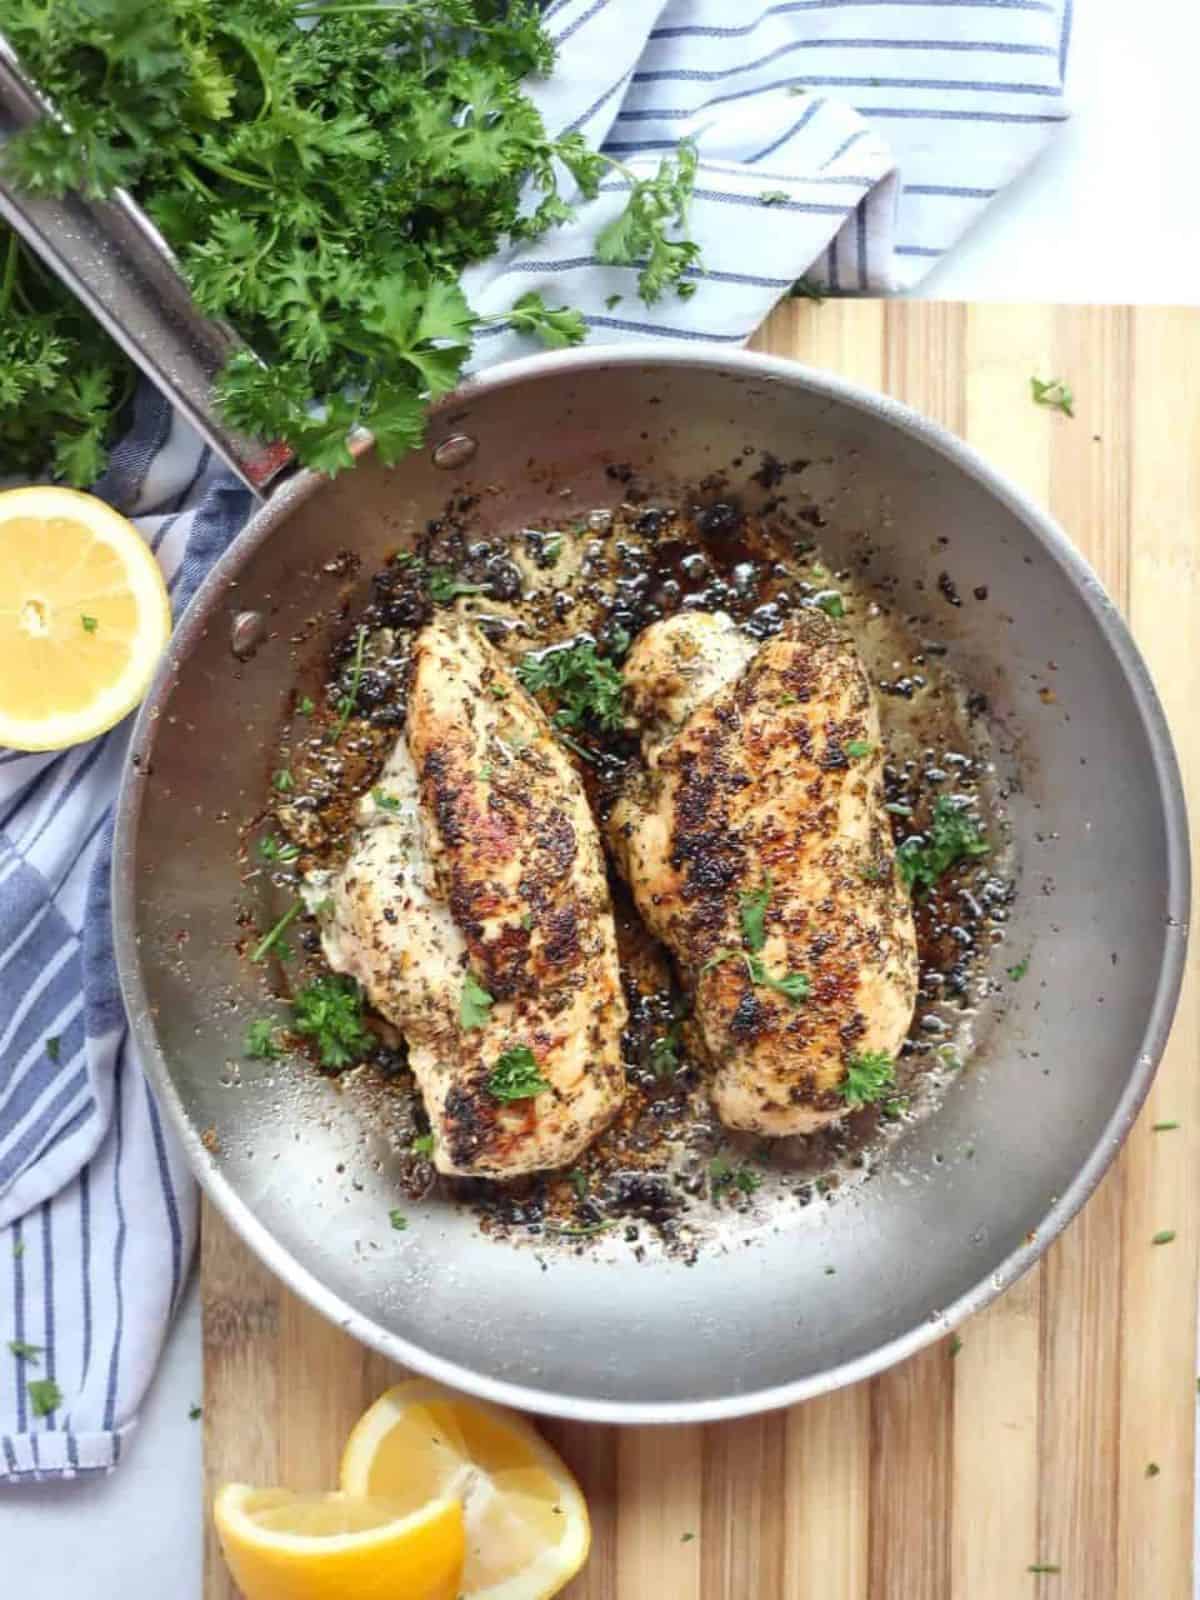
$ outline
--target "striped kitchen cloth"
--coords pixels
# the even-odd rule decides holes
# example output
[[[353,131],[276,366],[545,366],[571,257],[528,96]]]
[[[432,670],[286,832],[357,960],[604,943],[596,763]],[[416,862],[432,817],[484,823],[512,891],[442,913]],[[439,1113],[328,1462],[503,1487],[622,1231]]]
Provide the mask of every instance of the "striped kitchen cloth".
[[[911,286],[1036,153],[1065,112],[1061,95],[1072,0],[689,0],[552,0],[544,14],[560,48],[555,76],[531,88],[552,131],[578,128],[622,162],[575,221],[535,244],[469,271],[464,286],[479,312],[502,310],[531,288],[582,309],[594,340],[674,338],[740,344],[799,275],[833,290],[888,291]],[[113,965],[109,917],[110,809],[129,724],[61,756],[0,752],[0,1474],[12,1480],[105,1471],[118,1463],[180,1294],[196,1232],[196,1193],[129,1045]],[[154,392],[142,388],[131,435],[118,446],[99,492],[136,518],[163,565],[177,613],[249,515],[252,501]],[[591,251],[597,231],[622,205],[632,176],[650,172],[683,135],[696,141],[700,162],[690,229],[704,251],[695,296],[642,306],[633,269],[600,266]],[[489,327],[478,337],[476,365],[529,352],[525,339]]]

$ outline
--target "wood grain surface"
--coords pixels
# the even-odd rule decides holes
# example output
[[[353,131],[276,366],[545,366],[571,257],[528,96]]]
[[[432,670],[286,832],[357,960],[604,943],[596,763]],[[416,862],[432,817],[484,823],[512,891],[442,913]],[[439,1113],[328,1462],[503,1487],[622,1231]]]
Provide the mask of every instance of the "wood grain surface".
[[[1170,1047],[1142,1117],[1098,1193],[1037,1268],[949,1340],[873,1381],[784,1412],[716,1427],[624,1430],[547,1422],[544,1428],[580,1476],[594,1513],[594,1555],[568,1600],[1188,1600],[1192,1593],[1193,1436],[1200,1151],[1200,990],[1197,945]],[[1200,818],[1200,311],[845,301],[780,307],[756,341],[759,348],[834,370],[905,399],[969,439],[1052,510],[1087,554],[1131,621],[1171,717],[1194,811]],[[357,1415],[398,1372],[306,1309],[252,1259],[209,1208],[204,1219],[205,1431],[208,1487],[230,1478],[307,1488],[332,1485],[340,1446]],[[1031,404],[1029,375],[1067,376],[1077,395],[1074,420]],[[233,1596],[209,1532],[205,1600]],[[1176,1230],[1169,1248],[1150,1244],[1159,1229]],[[1157,1121],[1180,1122],[1178,1131],[1153,1133]]]

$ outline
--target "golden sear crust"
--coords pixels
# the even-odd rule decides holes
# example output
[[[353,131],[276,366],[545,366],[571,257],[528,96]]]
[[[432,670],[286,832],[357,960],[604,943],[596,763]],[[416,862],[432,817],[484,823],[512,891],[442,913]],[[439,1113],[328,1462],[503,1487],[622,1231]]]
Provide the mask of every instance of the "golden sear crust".
[[[422,630],[415,643],[406,732],[380,778],[389,806],[375,808],[334,888],[334,921],[325,945],[331,964],[359,976],[377,1009],[402,1029],[436,1135],[435,1159],[441,1171],[504,1178],[570,1162],[615,1115],[625,1090],[619,1043],[626,1016],[601,845],[578,775],[555,738],[545,715],[510,672],[502,656],[466,620],[444,613]],[[502,1055],[521,1046],[531,1051],[547,1090],[513,1102],[497,1098],[488,1085]],[[464,1028],[459,1012],[468,971],[495,1000],[481,1026]]]
[[[851,1053],[899,1050],[911,1020],[917,981],[916,945],[908,897],[898,875],[884,800],[878,713],[866,674],[849,637],[815,610],[795,618],[743,667],[745,639],[729,630],[736,665],[730,681],[677,710],[679,730],[664,741],[659,725],[646,769],[609,821],[612,844],[644,919],[673,952],[693,997],[701,1035],[715,1066],[713,1101],[726,1124],[771,1135],[805,1132],[846,1112],[839,1090]],[[798,1004],[752,977],[747,965],[740,897],[770,882],[760,960],[770,976],[804,975],[809,996]],[[645,681],[661,642],[665,675],[675,681],[689,617],[650,627],[638,640],[636,670]],[[711,656],[711,618],[698,618]]]

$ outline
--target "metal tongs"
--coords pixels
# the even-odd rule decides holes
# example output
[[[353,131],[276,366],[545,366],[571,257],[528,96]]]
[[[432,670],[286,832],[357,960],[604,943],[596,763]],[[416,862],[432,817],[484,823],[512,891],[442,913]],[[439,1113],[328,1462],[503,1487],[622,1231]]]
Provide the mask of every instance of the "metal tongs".
[[[253,491],[260,495],[293,459],[288,446],[254,439],[227,425],[215,404],[214,383],[230,356],[245,345],[233,329],[199,311],[166,243],[145,213],[122,191],[109,200],[90,200],[74,192],[60,199],[30,195],[5,184],[0,171],[0,215]],[[19,69],[15,53],[0,33],[0,145],[41,116],[55,114]]]

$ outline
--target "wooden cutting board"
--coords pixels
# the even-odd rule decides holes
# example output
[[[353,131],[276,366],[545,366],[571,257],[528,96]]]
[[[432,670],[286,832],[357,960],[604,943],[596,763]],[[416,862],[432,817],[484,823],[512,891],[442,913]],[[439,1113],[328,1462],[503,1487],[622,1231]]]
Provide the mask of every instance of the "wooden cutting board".
[[[867,1384],[780,1413],[712,1427],[626,1430],[549,1422],[544,1427],[581,1478],[594,1515],[594,1555],[568,1600],[1178,1600],[1191,1596],[1197,1249],[1200,1227],[1200,943],[1169,1049],[1144,1113],[1112,1173],[1043,1263],[951,1339]],[[900,397],[963,435],[1049,507],[1086,553],[1132,623],[1172,719],[1196,818],[1200,818],[1200,311],[843,301],[782,306],[759,334],[758,348],[824,367]],[[209,1208],[204,1217],[205,1437],[209,1489],[229,1478],[313,1488],[334,1484],[339,1449],[354,1419],[399,1371],[308,1310],[260,1267]],[[1029,378],[1067,378],[1076,394],[1074,420],[1032,404]],[[205,1600],[231,1600],[232,1591],[209,1530]],[[1165,1228],[1177,1234],[1169,1246],[1150,1243]],[[1178,1131],[1152,1132],[1157,1121],[1180,1122]]]

